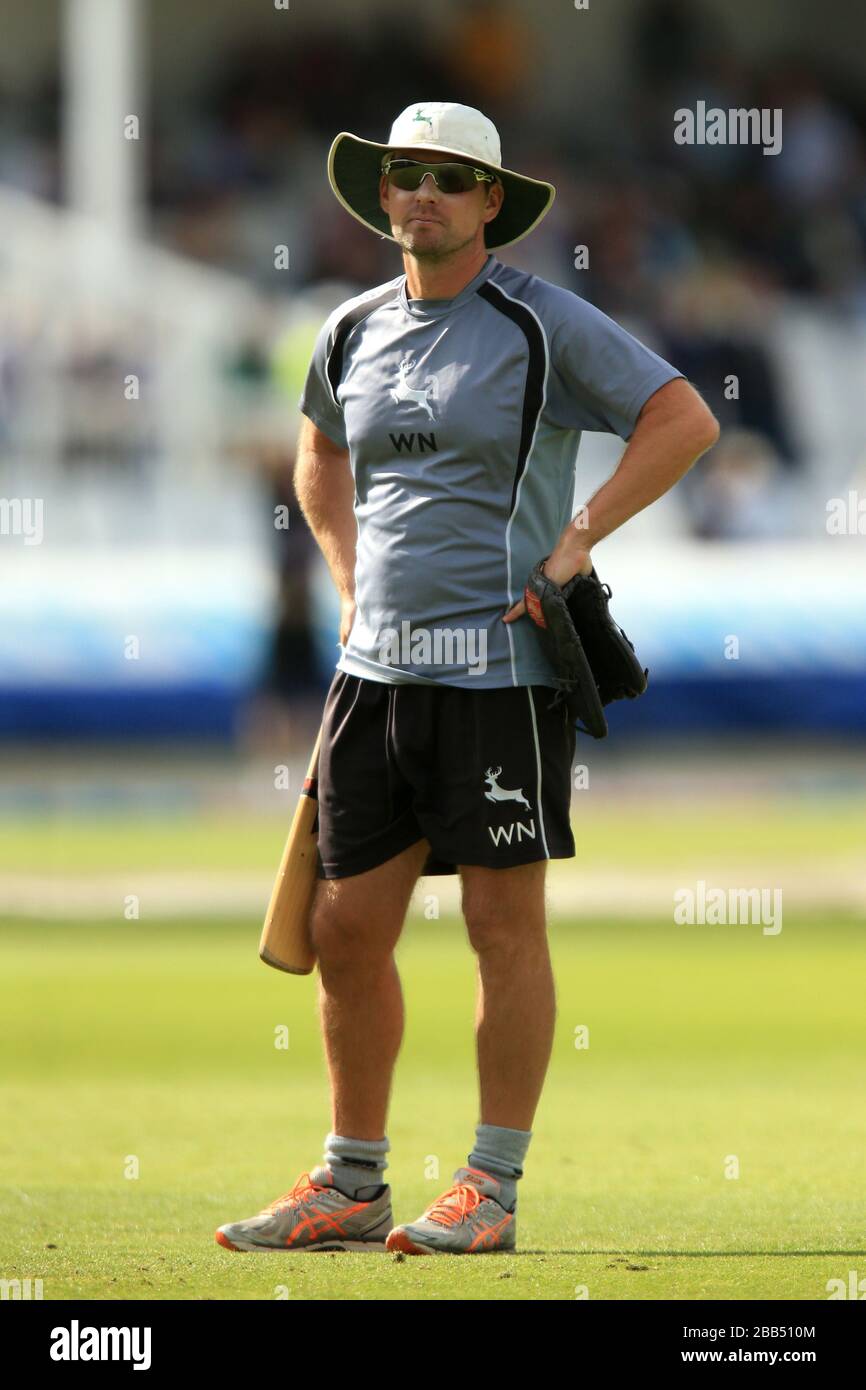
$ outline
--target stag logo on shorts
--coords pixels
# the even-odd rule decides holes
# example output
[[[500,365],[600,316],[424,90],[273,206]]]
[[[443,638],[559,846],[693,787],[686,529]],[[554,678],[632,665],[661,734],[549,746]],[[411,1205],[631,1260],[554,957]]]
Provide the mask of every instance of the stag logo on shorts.
[[[410,386],[407,375],[415,369],[415,363],[411,357],[404,357],[399,364],[398,385],[390,391],[395,404],[403,403],[418,407],[426,412],[426,418],[432,422],[435,418],[430,401],[437,402],[439,397],[439,386],[438,377],[432,373],[425,376],[423,386]]]
[[[525,798],[522,789],[504,789],[498,785],[498,779],[502,772],[502,766],[495,769],[488,767],[484,779],[488,786],[488,790],[484,794],[486,799],[491,802],[515,801],[523,805],[528,809],[531,809],[530,802]]]
[[[499,848],[504,843],[509,846],[514,842],[520,843],[524,838],[536,839],[536,831],[534,819],[530,819],[528,824],[520,821],[513,821],[510,825],[487,826],[494,847]],[[495,804],[506,802],[516,802],[531,811],[531,806],[521,788],[508,789],[499,786],[498,779],[502,772],[502,767],[488,768],[485,777],[488,789],[484,794],[486,799]]]

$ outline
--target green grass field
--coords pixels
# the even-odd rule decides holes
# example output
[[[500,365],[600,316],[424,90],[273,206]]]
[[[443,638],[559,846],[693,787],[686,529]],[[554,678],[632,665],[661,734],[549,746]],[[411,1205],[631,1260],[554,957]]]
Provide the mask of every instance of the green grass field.
[[[297,980],[266,969],[256,958],[260,920],[6,921],[0,927],[0,1009],[6,1065],[2,1084],[0,1277],[42,1278],[45,1299],[575,1299],[825,1299],[827,1280],[866,1275],[863,921],[787,906],[782,932],[765,937],[758,926],[676,927],[671,920],[554,920],[550,931],[558,991],[558,1037],[520,1192],[517,1254],[489,1258],[406,1259],[388,1255],[231,1254],[212,1241],[217,1224],[252,1214],[319,1161],[330,1118],[317,1018],[315,977]],[[412,915],[398,951],[408,1015],[388,1129],[395,1221],[416,1217],[467,1158],[477,1118],[472,1026],[476,972],[461,921]],[[127,826],[55,827],[55,869],[184,865],[199,869],[271,865],[285,829],[272,823],[264,840],[239,826],[178,825],[136,840]],[[787,821],[690,816],[690,840],[672,837],[669,821],[618,827],[644,862],[649,843],[694,865],[697,845],[751,859],[814,856],[817,872],[855,844],[848,815],[809,820],[795,808]],[[5,840],[1,867],[38,866],[41,830],[19,824]],[[573,1046],[579,1024],[590,1027],[589,1049]],[[289,1027],[289,1049],[273,1045],[280,1024]],[[131,1154],[141,1165],[137,1179],[124,1176]],[[584,853],[603,852],[603,825],[596,846],[583,841]],[[740,1177],[725,1176],[732,1154]]]

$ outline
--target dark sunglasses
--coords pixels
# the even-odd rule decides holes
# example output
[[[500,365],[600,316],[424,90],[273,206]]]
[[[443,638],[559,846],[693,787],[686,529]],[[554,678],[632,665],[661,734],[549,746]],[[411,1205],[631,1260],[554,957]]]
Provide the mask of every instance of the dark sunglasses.
[[[424,163],[405,158],[386,158],[382,162],[382,171],[396,187],[408,191],[418,190],[427,172],[432,175],[437,186],[445,195],[469,191],[478,182],[495,182],[495,175],[469,165],[449,162],[433,163]]]

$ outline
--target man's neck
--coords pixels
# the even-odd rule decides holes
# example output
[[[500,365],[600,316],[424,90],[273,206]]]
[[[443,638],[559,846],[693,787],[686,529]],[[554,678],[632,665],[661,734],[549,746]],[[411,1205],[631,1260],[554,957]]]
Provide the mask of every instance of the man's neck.
[[[427,259],[420,260],[404,252],[404,266],[406,274],[406,292],[409,299],[434,300],[454,298],[481,271],[490,253],[483,247],[479,249],[473,248],[466,255],[463,250],[455,254],[455,258],[438,261]]]

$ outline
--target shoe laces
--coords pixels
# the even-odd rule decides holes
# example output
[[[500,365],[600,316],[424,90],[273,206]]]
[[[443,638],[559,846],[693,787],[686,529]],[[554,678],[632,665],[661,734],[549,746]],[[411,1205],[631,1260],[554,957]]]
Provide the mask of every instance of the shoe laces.
[[[466,1182],[457,1182],[432,1204],[428,1208],[424,1214],[425,1218],[446,1226],[456,1225],[475,1209],[483,1199],[483,1194],[473,1184]]]
[[[267,1214],[271,1215],[286,1207],[303,1202],[316,1193],[329,1190],[329,1186],[325,1184],[318,1184],[313,1182],[309,1172],[303,1172],[294,1186],[263,1209],[261,1214]]]

